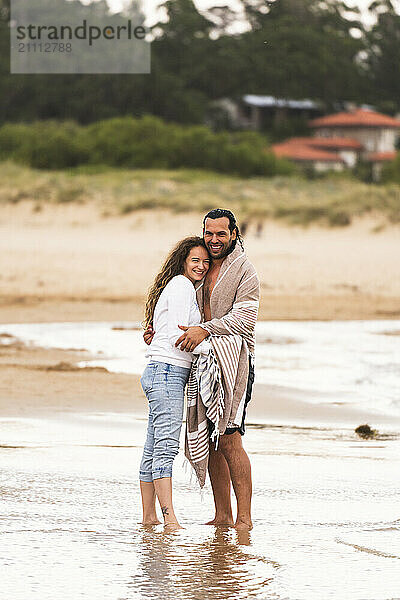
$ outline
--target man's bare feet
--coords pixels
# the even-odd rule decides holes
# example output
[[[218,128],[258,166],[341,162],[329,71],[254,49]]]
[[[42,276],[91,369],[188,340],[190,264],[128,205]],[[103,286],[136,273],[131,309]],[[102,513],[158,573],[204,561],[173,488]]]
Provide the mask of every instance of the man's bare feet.
[[[222,526],[234,526],[233,518],[228,516],[223,516],[219,517],[216,516],[215,518],[204,524],[207,524],[205,525]]]
[[[240,531],[241,529],[242,531],[245,530],[250,531],[253,527],[252,521],[250,519],[249,521],[237,520],[234,526],[236,530]]]

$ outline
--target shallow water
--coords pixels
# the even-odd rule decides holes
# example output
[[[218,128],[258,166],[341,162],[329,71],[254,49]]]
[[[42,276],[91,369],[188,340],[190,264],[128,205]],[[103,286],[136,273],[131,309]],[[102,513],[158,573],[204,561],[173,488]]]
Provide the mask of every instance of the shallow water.
[[[89,415],[60,414],[54,419],[0,419],[1,490],[0,559],[1,578],[0,597],[15,600],[56,600],[63,599],[108,600],[155,599],[220,600],[252,598],[260,600],[387,600],[400,598],[400,517],[398,494],[400,439],[396,437],[368,442],[358,441],[350,430],[267,426],[250,427],[245,438],[253,469],[254,489],[253,514],[255,527],[249,534],[202,525],[212,514],[212,498],[208,484],[202,499],[195,484],[183,467],[183,456],[177,457],[174,474],[176,510],[185,529],[175,533],[164,533],[162,526],[145,528],[140,525],[139,491],[136,478],[145,431],[145,422],[131,415],[98,413]]]
[[[400,415],[400,321],[386,321],[276,322],[261,322],[257,323],[256,382],[279,386],[302,393],[302,399],[309,402],[346,403],[383,414]],[[146,347],[138,323],[95,323],[54,323],[5,325],[0,327],[0,332],[6,332],[43,346],[84,349],[105,355],[89,364],[103,366],[112,371],[141,374],[146,363],[145,353]],[[114,330],[115,327],[131,328],[134,325],[137,329]]]

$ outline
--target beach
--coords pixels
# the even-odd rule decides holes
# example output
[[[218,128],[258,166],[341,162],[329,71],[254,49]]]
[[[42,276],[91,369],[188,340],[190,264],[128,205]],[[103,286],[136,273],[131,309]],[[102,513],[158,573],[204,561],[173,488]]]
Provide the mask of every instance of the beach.
[[[293,387],[257,384],[249,408],[244,443],[253,467],[253,530],[248,532],[204,525],[214,512],[209,481],[201,493],[180,450],[174,469],[175,507],[184,529],[174,534],[164,532],[162,525],[147,528],[140,525],[141,507],[137,474],[145,436],[147,407],[137,374],[116,372],[125,361],[92,350],[95,335],[102,349],[105,329],[118,340],[123,336],[141,336],[135,324],[86,323],[2,324],[0,336],[0,450],[2,457],[1,545],[2,588],[6,597],[25,600],[28,589],[32,600],[118,598],[130,600],[175,598],[220,600],[253,598],[259,600],[379,600],[398,599],[400,548],[399,544],[398,479],[400,448],[400,416],[389,412],[386,406],[360,407],[355,397],[351,403],[333,401],[329,394],[315,397]],[[82,347],[60,349],[36,343],[55,337],[66,347],[71,334],[80,336]],[[377,432],[372,439],[360,439],[354,428],[367,422]],[[263,344],[279,346],[279,340]],[[22,339],[13,335],[19,329]]]
[[[201,234],[201,213],[174,213],[163,211],[139,211],[122,216],[103,216],[102,209],[94,204],[43,204],[40,211],[35,211],[35,203],[26,201],[2,206],[0,222],[0,322],[16,322],[101,320],[141,320],[143,313],[143,303],[146,291],[166,254],[179,239],[189,235]],[[271,221],[264,222],[261,236],[257,237],[255,225],[250,225],[245,238],[246,252],[258,271],[261,282],[260,320],[293,319],[394,319],[400,316],[400,281],[398,277],[398,257],[400,253],[399,226],[383,227],[380,218],[375,219],[371,216],[344,228],[308,227],[290,227]]]
[[[397,258],[400,248],[398,228],[388,227],[378,232],[372,218],[342,229],[288,227],[266,221],[260,238],[250,226],[245,239],[246,250],[260,275],[262,291],[257,353],[258,377],[248,414],[245,444],[253,466],[253,530],[248,534],[203,525],[212,515],[212,497],[209,482],[202,497],[180,453],[175,464],[175,502],[184,530],[173,534],[164,533],[162,527],[142,528],[137,473],[145,434],[147,406],[138,378],[145,359],[140,329],[144,295],[166,252],[179,237],[201,233],[201,215],[146,211],[107,219],[90,205],[47,205],[37,213],[24,202],[3,207],[0,225],[0,449],[2,456],[2,497],[0,537],[3,551],[0,565],[6,568],[2,586],[6,598],[29,600],[178,598],[221,600],[251,598],[262,600],[396,600],[400,599],[398,482],[400,422],[397,399],[400,292]],[[378,431],[373,439],[360,439],[353,430],[365,422]]]
[[[84,358],[90,363],[89,353],[33,347],[8,338],[8,349],[1,351],[0,421],[2,465],[1,545],[2,589],[6,597],[21,600],[27,597],[34,600],[116,598],[134,600],[171,598],[220,600],[254,598],[260,600],[379,600],[398,599],[400,548],[399,544],[398,475],[400,448],[400,419],[343,406],[311,404],[297,394],[258,385],[249,407],[245,446],[251,460],[253,476],[253,531],[245,532],[203,525],[213,513],[212,493],[208,481],[202,495],[180,451],[174,466],[175,507],[184,529],[176,533],[164,533],[162,525],[148,528],[140,525],[140,499],[137,473],[145,435],[147,406],[136,375],[110,373],[98,367],[73,370]],[[354,432],[354,426],[366,421],[380,430],[374,440],[361,440]]]
[[[400,600],[400,66],[400,0],[267,0],[89,0],[41,2],[0,1],[0,304],[0,600]],[[232,343],[214,340],[214,354],[194,364],[191,374],[205,374],[198,387],[208,416],[216,415],[213,436],[200,418],[186,434],[186,413],[195,406],[190,384],[172,412],[182,419],[178,452],[179,423],[168,417],[175,386],[151,364],[148,399],[141,386],[142,375],[149,362],[171,358],[171,325],[190,314],[189,323],[220,317]],[[154,445],[173,456],[173,512],[169,496],[159,493],[155,514],[143,507],[152,490],[139,481],[141,458],[154,437]],[[231,518],[226,499],[214,498],[207,467],[202,489],[183,449],[193,447],[192,459],[206,462],[208,442],[225,455],[212,473],[229,475],[234,526],[208,525]],[[184,238],[206,239],[210,251],[209,272],[205,278],[206,254],[197,245],[183,258]],[[242,454],[238,432],[226,436],[219,428],[238,419],[243,407]],[[153,315],[158,283],[172,292]],[[144,328],[151,323],[158,334],[150,347],[143,342]],[[203,303],[197,307],[192,283],[203,278]],[[168,281],[176,269],[184,261],[180,283]],[[174,430],[174,448],[164,436],[168,423]],[[164,527],[174,512],[182,528]],[[214,490],[228,491],[223,481],[213,481]],[[247,266],[237,251],[240,244],[251,264]],[[222,208],[227,217],[209,222]],[[224,390],[217,391],[222,366]],[[260,285],[260,303],[257,299],[255,271]]]
[[[139,374],[112,372],[113,364],[102,353],[95,355],[84,349],[65,349],[42,347],[20,340],[5,332],[10,331],[10,327],[3,325],[0,332],[0,416],[5,417],[23,417],[32,418],[67,413],[94,412],[130,413],[144,419],[147,415],[147,403],[139,381]],[[366,421],[392,430],[400,427],[400,414],[387,414],[358,405],[356,396],[351,403],[336,402],[327,394],[310,401],[310,393],[294,388],[256,383],[248,415],[251,422],[265,424],[307,426],[323,425],[346,426],[352,429]],[[109,369],[103,366],[96,366],[100,359],[101,365],[109,363]],[[84,344],[84,335],[80,341]]]

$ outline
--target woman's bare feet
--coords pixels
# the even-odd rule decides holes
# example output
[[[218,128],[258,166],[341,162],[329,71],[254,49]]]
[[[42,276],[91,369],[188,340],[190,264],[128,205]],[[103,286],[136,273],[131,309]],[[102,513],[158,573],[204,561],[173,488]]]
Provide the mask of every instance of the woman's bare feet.
[[[161,524],[161,520],[160,522],[156,516],[155,518],[149,519],[143,519],[143,521],[141,523],[142,525],[147,526],[152,526]]]
[[[164,525],[164,530],[167,531],[175,531],[181,529],[185,529],[177,522],[165,522]]]

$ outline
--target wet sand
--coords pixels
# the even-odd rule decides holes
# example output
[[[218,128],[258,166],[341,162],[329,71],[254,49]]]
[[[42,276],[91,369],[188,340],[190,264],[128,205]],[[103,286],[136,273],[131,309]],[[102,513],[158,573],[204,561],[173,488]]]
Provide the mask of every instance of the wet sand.
[[[90,361],[99,358],[83,350],[63,350],[27,345],[17,339],[0,336],[0,416],[23,416],[32,417],[60,412],[103,412],[128,413],[143,417],[147,416],[147,404],[137,376],[123,373],[111,373],[101,367],[90,367]],[[248,422],[312,426],[318,424],[341,425],[353,428],[368,421],[371,425],[400,429],[400,417],[382,415],[370,411],[339,404],[309,403],[304,392],[256,383],[248,414]],[[77,363],[84,360],[89,362],[87,368],[78,368]],[[7,345],[1,343],[7,340]]]
[[[17,340],[13,346],[0,346],[0,416],[23,416],[32,417],[64,411],[93,411],[136,412],[143,413],[145,409],[144,398],[137,376],[109,373],[103,369],[77,368],[76,362],[90,359],[90,354],[85,351],[67,351],[28,346]]]

